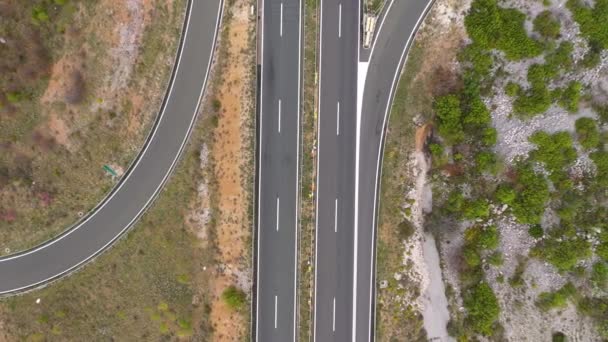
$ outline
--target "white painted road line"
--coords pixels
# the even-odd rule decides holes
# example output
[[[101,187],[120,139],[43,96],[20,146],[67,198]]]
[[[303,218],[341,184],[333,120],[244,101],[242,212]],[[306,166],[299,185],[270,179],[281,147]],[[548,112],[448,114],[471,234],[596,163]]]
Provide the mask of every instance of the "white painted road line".
[[[341,16],[342,10],[341,12],[342,7],[340,3],[339,5],[339,16],[338,20],[339,18],[338,32],[338,36],[341,37]]]
[[[280,134],[281,128],[281,101],[279,98],[278,103],[278,131]]]
[[[279,229],[279,222],[280,204],[280,199],[277,195],[276,204],[276,230],[278,233]]]
[[[335,333],[335,313],[336,309],[334,308],[336,308],[335,297],[333,299],[333,311],[332,328]]]
[[[277,315],[278,299],[276,295],[275,294],[275,298],[274,315],[274,328],[277,329]]]
[[[334,220],[334,230],[337,234],[337,230],[338,216],[337,218],[338,210],[338,200],[336,197],[335,201],[335,205]]]
[[[280,6],[280,35],[282,38],[283,28],[283,3],[281,3]]]
[[[337,102],[337,109],[336,126],[336,135],[339,135],[340,129],[340,102]]]

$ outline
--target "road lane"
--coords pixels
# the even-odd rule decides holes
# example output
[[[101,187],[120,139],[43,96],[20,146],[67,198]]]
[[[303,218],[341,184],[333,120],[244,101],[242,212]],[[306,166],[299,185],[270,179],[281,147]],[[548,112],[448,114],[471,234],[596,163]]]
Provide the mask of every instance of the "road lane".
[[[375,334],[375,235],[378,200],[379,178],[381,168],[382,148],[387,122],[387,117],[409,44],[432,0],[394,0],[377,35],[369,63],[362,102],[359,166],[358,244],[358,272],[356,281],[357,291],[357,309],[355,313],[356,341],[365,341],[374,340]]]
[[[122,235],[127,229],[133,225],[158,194],[175,166],[184,147],[195,120],[210,66],[223,3],[219,0],[199,1],[189,1],[184,30],[176,63],[170,86],[155,125],[142,151],[120,182],[110,195],[106,198],[80,222],[57,238],[25,252],[0,258],[0,294],[14,293],[31,289],[70,273],[102,252]]]
[[[297,0],[265,0],[262,6],[261,49],[261,77],[259,125],[258,196],[256,299],[255,340],[260,341],[294,341],[296,337],[296,312],[297,252],[299,168],[300,96],[301,1]]]
[[[357,61],[359,28],[359,2],[355,0],[321,0],[320,76],[318,122],[317,188],[315,272],[314,341],[347,341],[351,339],[352,331],[353,233],[354,211],[355,162]]]

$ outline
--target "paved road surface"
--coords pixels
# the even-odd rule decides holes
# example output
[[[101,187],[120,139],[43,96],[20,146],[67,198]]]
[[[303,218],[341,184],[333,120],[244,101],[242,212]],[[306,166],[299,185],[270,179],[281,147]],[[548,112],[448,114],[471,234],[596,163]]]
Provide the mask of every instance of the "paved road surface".
[[[261,77],[259,127],[258,135],[259,139],[257,248],[257,273],[255,334],[257,341],[296,341],[296,319],[297,243],[298,217],[300,106],[300,82],[301,14],[302,4],[300,0],[262,0],[263,4],[262,19]]]
[[[432,0],[394,0],[379,32],[370,58],[362,102],[360,137],[359,174],[359,192],[357,236],[358,243],[356,259],[357,265],[356,294],[356,341],[364,341],[373,340],[375,335],[375,235],[378,199],[377,193],[381,163],[381,149],[384,137],[388,112],[404,60],[404,53],[411,43],[410,39]]]
[[[359,44],[359,14],[360,0],[321,0],[320,61],[320,89],[318,119],[318,153],[316,231],[314,337],[315,341],[347,341],[352,339],[353,281],[353,265],[355,170],[357,64]]]
[[[157,123],[137,161],[110,196],[103,201],[86,219],[59,237],[29,251],[0,259],[0,294],[12,293],[37,287],[71,272],[103,251],[124,233],[140,216],[153,200],[165,183],[185,145],[195,119],[202,93],[204,89],[214,47],[215,38],[223,4],[221,0],[194,0],[189,3],[186,29],[177,66],[173,76],[172,83]]]

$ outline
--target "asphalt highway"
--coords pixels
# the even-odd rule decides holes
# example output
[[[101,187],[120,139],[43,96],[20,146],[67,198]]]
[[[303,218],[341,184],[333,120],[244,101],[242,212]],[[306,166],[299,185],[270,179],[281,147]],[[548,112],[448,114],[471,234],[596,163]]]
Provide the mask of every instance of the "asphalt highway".
[[[355,319],[356,333],[354,341],[365,341],[374,340],[375,334],[375,241],[376,237],[378,197],[380,183],[382,150],[390,108],[408,48],[421,21],[433,0],[393,0],[376,37],[370,57],[362,99],[360,133],[358,201],[356,262],[357,266]]]
[[[255,337],[256,341],[296,341],[296,320],[297,246],[298,218],[300,126],[301,23],[302,3],[298,0],[264,0],[261,23],[261,81],[258,132],[258,182],[257,263]]]
[[[177,61],[166,97],[154,127],[142,151],[112,193],[82,220],[59,237],[23,253],[8,256],[0,259],[0,295],[27,290],[41,286],[73,271],[105,250],[129,228],[133,225],[158,194],[175,166],[186,143],[194,123],[205,86],[215,45],[215,38],[220,20],[223,4],[222,0],[190,0]]]
[[[352,336],[353,288],[353,262],[355,177],[356,159],[355,153],[356,133],[357,66],[359,46],[359,22],[360,0],[321,0],[320,59],[320,84],[319,88],[317,178],[315,277],[315,287],[313,332],[315,341],[350,341]]]

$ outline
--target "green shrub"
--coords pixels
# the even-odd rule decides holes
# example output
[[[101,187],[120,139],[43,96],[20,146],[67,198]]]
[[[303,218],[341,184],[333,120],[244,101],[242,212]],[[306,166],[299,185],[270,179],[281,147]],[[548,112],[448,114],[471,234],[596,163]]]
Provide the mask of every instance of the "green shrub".
[[[575,148],[573,147],[572,138],[568,132],[559,132],[552,134],[547,133],[543,131],[538,131],[529,137],[529,141],[538,147],[529,154],[531,159],[545,164],[546,169],[552,174],[561,174],[567,166],[576,160],[577,156]]]
[[[463,214],[466,219],[471,219],[486,218],[490,215],[489,205],[487,201],[483,199],[476,199],[478,200],[468,201],[465,206]]]
[[[465,26],[470,37],[480,48],[485,50],[494,49],[502,50],[508,59],[515,60],[537,56],[542,52],[542,47],[540,43],[527,36],[524,26],[526,15],[515,9],[500,8],[495,0],[476,0],[472,2],[471,7],[465,19]]]
[[[407,220],[405,220],[400,223],[399,223],[397,229],[398,227],[399,238],[402,240],[406,240],[410,238],[414,233],[415,231],[415,227]]]
[[[608,22],[608,0],[596,0],[594,9],[583,4],[582,0],[569,0],[567,3],[567,7],[569,8],[573,15],[574,20],[579,24],[581,33],[585,37],[590,41],[594,42],[604,49],[608,47],[608,25],[605,24]]]
[[[497,189],[495,195],[496,199],[500,202],[504,204],[511,205],[515,199],[517,195],[515,189],[514,191],[513,187],[507,184],[502,184],[497,187]]]
[[[465,293],[463,300],[465,308],[467,312],[466,324],[475,332],[487,336],[491,336],[494,331],[493,326],[499,317],[500,309],[497,298],[489,285],[485,282],[481,282]]]
[[[571,271],[578,262],[591,256],[591,250],[589,242],[581,239],[573,238],[553,237],[537,244],[531,251],[530,256],[537,257],[548,262],[558,269],[560,272]]]
[[[558,290],[554,292],[542,292],[539,296],[538,300],[536,301],[536,305],[543,311],[547,311],[558,308],[563,308],[567,306],[567,302],[569,298],[576,294],[576,289],[572,283],[566,283],[563,287]]]
[[[35,5],[32,9],[32,13],[31,15],[34,22],[38,24],[41,23],[49,21],[49,16],[46,10],[46,9],[39,5]]]
[[[539,224],[534,224],[536,225],[532,225],[528,230],[529,235],[534,238],[539,239],[537,238],[542,238],[544,235],[544,231],[541,225]]]
[[[513,274],[509,279],[509,284],[514,288],[524,287],[525,283],[523,276],[524,273],[527,265],[527,259],[523,257],[519,256],[518,257],[518,263]]]
[[[543,176],[536,173],[530,164],[523,164],[518,167],[517,172],[518,173],[517,186],[518,190],[516,199],[512,204],[513,213],[519,222],[527,224],[535,224],[539,223],[545,209],[545,204],[549,197],[549,192],[547,183]]]
[[[571,81],[565,89],[561,93],[559,101],[558,100],[559,105],[571,113],[574,113],[578,111],[579,103],[581,94],[582,86],[581,82],[575,81]]]
[[[463,123],[465,127],[474,127],[474,128],[487,125],[491,120],[490,112],[479,96],[475,96],[469,100],[466,107],[463,118]]]
[[[461,214],[465,204],[465,200],[464,197],[461,192],[454,190],[456,191],[452,191],[448,197],[445,207],[445,208],[449,213],[456,214]]]
[[[567,342],[567,339],[565,335],[561,332],[556,332],[552,334],[552,342]]]
[[[562,72],[571,68],[573,64],[572,58],[572,54],[574,50],[574,47],[572,43],[567,41],[564,41],[553,51],[547,54],[545,60],[546,76],[549,76],[549,78],[553,78]]]
[[[19,102],[23,100],[25,97],[23,93],[16,91],[14,92],[10,92],[6,93],[6,97],[8,101],[9,102],[14,104]]]
[[[440,135],[450,144],[454,144],[460,142],[464,139],[464,133],[461,121],[462,115],[460,105],[460,101],[456,95],[447,95],[438,98],[435,102],[434,106],[438,122],[438,130]]]
[[[487,250],[491,250],[497,248],[499,243],[499,235],[496,226],[492,225],[487,227],[478,226],[474,226],[466,229],[464,235],[465,245],[473,247],[477,251]]]
[[[608,152],[602,151],[596,151],[598,152],[590,153],[590,157],[594,162],[596,166],[597,170],[596,179],[597,183],[602,186],[608,186]]]
[[[558,38],[560,34],[560,24],[550,11],[546,10],[540,13],[536,17],[533,22],[534,30],[544,37],[554,39]]]
[[[497,141],[497,132],[495,128],[491,127],[488,127],[483,130],[481,140],[483,145],[486,146],[490,147],[495,145]]]
[[[229,307],[234,310],[239,310],[243,309],[247,302],[247,298],[244,292],[233,285],[231,285],[222,292],[222,298]]]
[[[594,285],[600,288],[605,288],[608,284],[608,266],[603,262],[597,262],[592,266],[591,276],[591,280]]]
[[[483,151],[478,153],[475,159],[477,166],[477,170],[480,172],[486,172],[495,173],[497,168],[497,158],[495,154],[491,152],[487,151]]]
[[[601,242],[596,248],[596,254],[605,261],[608,262],[608,242]]]
[[[581,65],[586,68],[593,68],[597,66],[601,61],[601,53],[603,49],[597,42],[591,41],[589,43],[590,47],[586,54],[581,62]]]
[[[462,253],[463,253],[463,257],[466,263],[469,267],[474,268],[480,265],[481,263],[481,257],[479,253],[475,248],[473,245],[464,245]]]
[[[520,92],[521,91],[521,87],[519,84],[510,81],[505,87],[505,92],[508,96],[513,97],[517,96]]]
[[[469,44],[460,51],[459,58],[460,62],[465,64],[466,67],[477,77],[482,78],[488,76],[492,67],[493,63],[493,59],[491,54],[486,50],[477,44]]]
[[[488,262],[490,265],[497,266],[501,266],[503,263],[503,254],[497,251],[493,253],[488,256]]]
[[[596,123],[593,119],[589,118],[579,118],[575,124],[576,132],[580,143],[583,148],[588,149],[594,148],[598,146],[600,142],[600,133]]]

